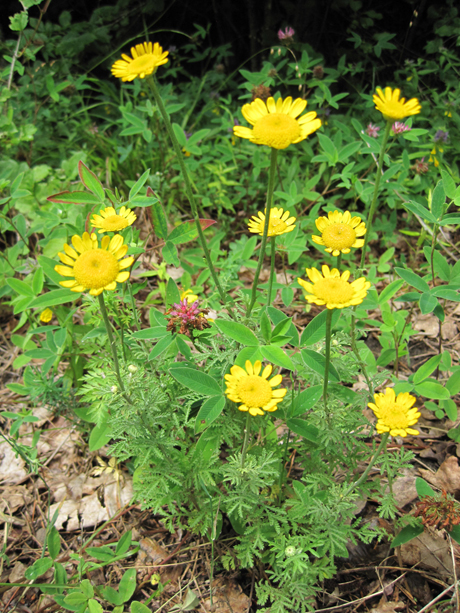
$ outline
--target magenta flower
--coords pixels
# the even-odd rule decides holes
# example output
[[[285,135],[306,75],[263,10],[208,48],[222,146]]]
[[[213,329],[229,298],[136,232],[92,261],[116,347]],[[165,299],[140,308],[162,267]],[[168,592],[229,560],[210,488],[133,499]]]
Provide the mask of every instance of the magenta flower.
[[[397,135],[403,133],[407,131],[411,131],[412,128],[402,122],[399,121],[395,121],[392,126],[392,130],[395,135]]]
[[[176,332],[189,336],[191,336],[190,331],[194,329],[202,330],[211,327],[205,316],[208,312],[208,309],[202,309],[198,307],[198,301],[191,303],[189,303],[186,297],[178,304],[176,303],[165,312],[168,320],[167,331]]]
[[[437,130],[436,134],[435,132],[434,141],[436,142],[442,139],[445,144],[447,142],[449,137],[449,131]]]
[[[375,125],[371,123],[369,123],[365,131],[367,135],[373,138],[377,138],[379,134],[380,127]]]
[[[278,32],[278,37],[280,41],[288,39],[288,40],[292,40],[293,37],[295,33],[294,29],[291,27],[286,27],[284,31],[281,28]]]

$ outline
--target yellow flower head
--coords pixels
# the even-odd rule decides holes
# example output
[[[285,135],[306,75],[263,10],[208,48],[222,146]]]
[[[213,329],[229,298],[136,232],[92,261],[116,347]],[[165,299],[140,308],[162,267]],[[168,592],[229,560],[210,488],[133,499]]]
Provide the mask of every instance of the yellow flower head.
[[[198,300],[199,296],[194,294],[191,289],[187,289],[187,290],[181,292],[180,295],[180,299],[182,302],[185,298],[186,299],[188,303],[192,303]]]
[[[91,220],[91,223],[94,228],[99,228],[99,234],[110,231],[117,232],[133,224],[137,217],[129,208],[122,206],[118,214],[113,207],[107,207],[103,210],[99,211],[100,215],[94,214]]]
[[[47,323],[50,322],[53,316],[53,311],[49,308],[47,308],[41,313],[39,318],[41,322]]]
[[[282,376],[278,374],[274,376],[269,380],[268,379],[272,372],[272,365],[267,365],[261,374],[262,364],[259,360],[252,364],[248,359],[245,363],[245,369],[235,365],[231,367],[230,374],[225,374],[226,388],[225,393],[230,400],[236,403],[242,403],[238,408],[241,411],[249,412],[252,416],[264,415],[264,411],[271,412],[277,410],[277,404],[282,401],[287,392],[286,388],[276,389],[272,389],[282,383]]]
[[[384,91],[379,87],[377,87],[377,93],[373,95],[373,100],[375,104],[375,108],[380,111],[385,118],[389,121],[396,120],[401,120],[408,116],[418,114],[421,110],[421,106],[417,98],[412,98],[406,102],[404,98],[400,98],[401,91],[397,88],[393,90],[389,87],[386,87]]]
[[[55,266],[55,271],[61,275],[72,279],[59,282],[62,286],[74,292],[83,292],[88,290],[91,295],[97,296],[104,290],[115,290],[117,282],[123,284],[129,277],[129,271],[124,270],[132,265],[134,261],[133,257],[124,258],[129,246],[123,243],[123,239],[118,233],[111,238],[107,235],[102,238],[100,247],[99,247],[96,234],[90,234],[86,232],[81,237],[75,234],[72,238],[73,248],[65,243],[64,248],[65,253],[58,253],[61,260],[65,266],[60,264]]]
[[[285,149],[291,144],[301,142],[321,126],[321,120],[316,116],[316,112],[310,112],[298,118],[307,106],[307,102],[299,98],[293,102],[291,97],[287,97],[284,101],[280,98],[275,102],[274,97],[269,97],[266,102],[259,98],[248,104],[243,105],[242,112],[245,119],[252,125],[253,129],[241,126],[234,126],[233,131],[236,136],[247,139],[256,144],[268,146],[277,149]]]
[[[290,215],[290,211],[285,211],[281,208],[273,207],[270,211],[270,216],[267,236],[271,237],[274,236],[278,236],[292,231],[295,227],[296,218]],[[252,218],[248,223],[248,228],[250,232],[258,234],[262,236],[266,217],[264,213],[258,212],[258,217],[254,216]]]
[[[320,305],[326,305],[327,309],[343,308],[360,304],[366,296],[371,283],[363,277],[349,283],[350,271],[344,271],[341,275],[338,269],[333,268],[331,271],[327,265],[322,265],[322,275],[316,268],[306,269],[307,274],[312,283],[307,282],[300,278],[297,279],[298,283],[305,289],[307,293],[305,297],[308,302]]]
[[[381,434],[387,432],[392,436],[399,436],[404,437],[409,434],[414,435],[418,435],[419,431],[409,427],[416,424],[421,414],[413,404],[417,401],[415,397],[406,392],[400,393],[396,396],[393,388],[386,388],[384,393],[378,393],[374,394],[375,403],[370,403],[367,405],[371,408],[378,420],[376,426],[377,432]]]
[[[112,66],[111,71],[114,77],[121,78],[122,82],[132,81],[137,77],[142,79],[155,72],[158,66],[166,64],[168,61],[167,57],[169,53],[168,51],[163,52],[162,47],[157,43],[146,42],[131,48],[131,57],[122,53],[122,59],[115,62]]]
[[[359,217],[352,217],[349,211],[342,213],[336,210],[328,213],[328,217],[318,217],[315,222],[317,229],[322,233],[321,237],[313,235],[312,240],[317,244],[326,246],[326,251],[330,253],[334,256],[338,256],[341,252],[345,254],[350,252],[350,248],[361,248],[364,244],[364,240],[358,237],[364,236],[366,232],[366,227]]]

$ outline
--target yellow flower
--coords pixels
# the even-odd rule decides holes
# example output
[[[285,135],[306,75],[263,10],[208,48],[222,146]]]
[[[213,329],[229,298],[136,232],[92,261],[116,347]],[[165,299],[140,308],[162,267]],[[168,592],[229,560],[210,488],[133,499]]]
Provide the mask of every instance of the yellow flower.
[[[376,425],[377,433],[381,433],[389,432],[391,436],[399,436],[404,437],[408,434],[414,435],[418,435],[419,431],[409,427],[416,424],[421,414],[413,404],[417,401],[415,397],[406,392],[400,393],[396,396],[393,388],[386,388],[384,393],[378,393],[374,394],[375,403],[370,403],[367,405],[371,408],[378,420]]]
[[[117,282],[123,284],[129,277],[129,271],[124,270],[133,264],[135,258],[131,257],[123,258],[128,249],[128,245],[123,244],[123,239],[118,233],[111,238],[107,235],[102,238],[99,248],[96,235],[85,232],[82,236],[76,235],[72,237],[73,248],[65,243],[64,248],[65,253],[58,254],[65,266],[59,264],[54,268],[60,275],[73,278],[69,280],[61,281],[60,284],[74,292],[82,292],[88,290],[91,295],[97,296],[104,290],[115,290]]]
[[[322,270],[323,276],[316,268],[306,269],[307,274],[312,283],[309,283],[300,278],[297,279],[299,284],[307,291],[306,300],[310,303],[314,303],[318,305],[326,305],[327,309],[342,308],[360,304],[366,296],[371,284],[363,277],[349,283],[350,271],[344,271],[341,275],[338,269],[333,268],[331,271],[327,265],[323,265]]]
[[[121,54],[123,59],[115,61],[111,69],[113,76],[120,78],[123,82],[132,81],[137,77],[142,79],[155,72],[158,66],[166,64],[168,61],[167,57],[169,53],[168,51],[163,52],[162,47],[157,43],[146,42],[131,48],[131,57],[125,54]]]
[[[122,206],[118,214],[112,206],[99,211],[100,215],[94,214],[91,220],[91,223],[94,228],[99,228],[99,234],[110,231],[117,232],[133,224],[137,217],[129,208]]]
[[[321,120],[316,116],[316,112],[311,112],[296,119],[304,110],[307,104],[305,100],[298,98],[293,102],[291,97],[287,97],[284,101],[280,98],[276,101],[271,97],[265,102],[259,98],[255,99],[252,103],[246,104],[242,107],[242,113],[246,120],[252,125],[253,129],[241,126],[234,126],[233,131],[236,136],[247,139],[256,144],[268,146],[277,149],[284,149],[288,146],[302,141],[321,126]]]
[[[49,308],[47,308],[41,313],[39,318],[41,322],[47,323],[50,322],[53,316],[53,311]]]
[[[288,391],[284,388],[274,390],[273,388],[279,385],[282,381],[282,376],[278,374],[274,376],[269,380],[268,379],[272,372],[272,365],[267,365],[260,375],[262,364],[259,360],[252,364],[248,359],[245,363],[245,369],[235,365],[231,367],[230,374],[225,374],[226,388],[225,393],[230,400],[236,403],[243,403],[237,408],[241,411],[249,412],[252,416],[264,415],[264,411],[271,412],[277,410],[277,404],[281,401]]]
[[[394,120],[401,120],[408,116],[418,114],[421,110],[421,106],[417,98],[412,98],[406,102],[404,98],[400,98],[401,91],[397,88],[393,90],[389,87],[386,87],[384,91],[379,87],[377,87],[377,93],[373,95],[373,100],[375,104],[375,108],[380,111],[385,118],[389,121]]]
[[[273,207],[270,211],[270,217],[267,236],[271,237],[274,236],[278,236],[292,231],[295,227],[296,218],[290,215],[289,211],[283,212],[282,208]],[[257,233],[262,236],[266,217],[264,213],[258,211],[258,217],[254,216],[252,218],[248,223],[248,228],[250,232]]]
[[[186,299],[188,303],[192,303],[198,300],[199,296],[194,294],[191,289],[187,289],[187,290],[181,292],[180,295],[180,299],[181,301],[185,299]]]
[[[438,147],[438,152],[435,146],[430,153],[430,156],[428,161],[433,163],[435,167],[438,167],[439,165],[439,161],[436,155],[437,153],[441,153],[443,152],[443,148],[442,147]]]
[[[328,217],[320,217],[316,219],[315,223],[318,230],[322,233],[321,237],[313,235],[312,240],[317,244],[326,246],[326,251],[330,253],[334,256],[338,256],[341,252],[345,254],[350,252],[350,248],[361,248],[364,244],[364,239],[357,238],[365,235],[366,231],[365,223],[357,216],[352,217],[349,211],[342,213],[336,210],[328,213]]]

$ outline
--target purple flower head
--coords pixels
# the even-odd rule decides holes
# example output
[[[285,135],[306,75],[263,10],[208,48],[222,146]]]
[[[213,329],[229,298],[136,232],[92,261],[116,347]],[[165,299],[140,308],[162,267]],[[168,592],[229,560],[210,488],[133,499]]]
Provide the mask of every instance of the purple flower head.
[[[201,330],[211,327],[205,316],[208,312],[208,309],[200,309],[197,302],[189,303],[186,297],[180,303],[176,303],[165,312],[168,320],[167,331],[174,332],[191,336],[191,331],[195,329]]]
[[[168,52],[172,54],[177,50],[177,46],[175,45],[170,45],[168,49]]]
[[[286,27],[284,31],[280,29],[277,34],[280,41],[288,39],[288,40],[292,40],[293,37],[295,33],[294,29],[291,27]]]
[[[436,142],[442,139],[445,144],[448,141],[449,137],[449,133],[448,131],[444,131],[439,129],[435,134],[434,139],[435,143]]]
[[[428,163],[425,162],[425,157],[421,158],[423,159],[417,159],[415,163],[411,168],[418,174],[425,174],[429,169]]]
[[[393,123],[392,128],[391,128],[394,134],[397,135],[403,133],[407,131],[411,131],[412,128],[402,122],[397,121]]]
[[[368,136],[373,138],[377,138],[379,134],[380,127],[375,125],[371,123],[369,123],[365,131]]]
[[[233,122],[233,126],[239,126],[240,124],[238,119],[236,118],[234,118]],[[229,133],[233,133],[233,127],[226,128]]]
[[[185,132],[184,135],[185,133],[186,140],[187,140],[191,137],[193,133],[191,132]]]

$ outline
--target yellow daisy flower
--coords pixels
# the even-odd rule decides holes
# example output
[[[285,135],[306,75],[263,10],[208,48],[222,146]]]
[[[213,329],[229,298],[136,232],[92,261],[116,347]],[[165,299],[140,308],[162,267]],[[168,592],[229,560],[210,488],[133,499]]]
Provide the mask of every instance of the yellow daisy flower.
[[[73,248],[65,243],[64,248],[65,253],[58,254],[65,266],[60,264],[55,266],[54,270],[63,276],[74,278],[59,282],[62,286],[74,292],[82,292],[88,290],[91,295],[96,296],[101,294],[103,290],[115,290],[117,282],[123,284],[129,277],[130,273],[125,269],[131,266],[134,261],[133,257],[124,258],[129,246],[123,243],[123,238],[117,234],[111,238],[107,235],[102,238],[99,248],[96,235],[85,232],[82,236],[76,235],[72,237]]]
[[[331,271],[327,265],[322,265],[322,275],[316,268],[306,269],[307,274],[312,283],[309,283],[300,278],[297,279],[298,283],[307,291],[305,298],[309,303],[313,303],[319,305],[326,305],[327,309],[343,308],[360,304],[366,296],[371,283],[363,277],[349,283],[350,271],[344,271],[341,275],[338,269],[333,268]]]
[[[39,320],[42,322],[46,323],[50,322],[53,316],[53,312],[50,308],[46,308],[40,315]]]
[[[312,240],[316,243],[326,247],[326,251],[337,257],[341,253],[346,254],[350,252],[350,248],[361,248],[364,244],[364,239],[357,238],[365,235],[366,231],[365,223],[357,216],[352,217],[349,211],[342,213],[336,210],[328,213],[328,217],[318,217],[315,222],[317,229],[322,233],[321,237],[313,235]]]
[[[199,296],[194,294],[191,289],[187,289],[187,290],[181,292],[180,295],[180,299],[181,301],[185,299],[186,299],[188,303],[192,303],[198,300]]]
[[[376,426],[377,432],[381,434],[389,432],[391,436],[399,436],[404,437],[409,434],[414,435],[418,435],[419,431],[409,427],[416,424],[421,414],[417,408],[412,406],[417,401],[415,397],[406,392],[400,393],[396,396],[393,388],[386,388],[384,393],[378,393],[374,394],[375,403],[370,403],[367,405],[371,408],[378,420]]]
[[[288,391],[284,388],[274,390],[273,388],[279,385],[282,381],[282,376],[278,374],[274,376],[269,380],[268,379],[272,372],[272,365],[267,365],[260,375],[262,365],[261,361],[256,361],[253,365],[248,359],[245,363],[245,369],[235,365],[231,367],[230,374],[225,374],[226,388],[225,393],[230,400],[236,403],[243,403],[237,408],[241,411],[249,412],[252,416],[264,415],[264,411],[271,412],[277,410],[277,404],[281,401]]]
[[[167,57],[169,53],[168,51],[163,52],[162,47],[157,43],[146,42],[131,48],[131,56],[122,53],[122,59],[115,62],[112,66],[111,71],[114,77],[121,78],[122,82],[131,81],[138,77],[142,79],[154,73],[158,66],[166,64],[168,61]]]
[[[270,211],[270,217],[267,237],[278,236],[289,232],[294,231],[296,218],[290,215],[290,211],[283,211],[283,208],[279,208],[273,207]],[[248,228],[250,232],[258,234],[262,236],[266,217],[264,213],[258,212],[258,217],[254,216],[252,218],[248,223]]]
[[[265,102],[259,98],[248,104],[243,105],[242,112],[245,119],[252,125],[253,129],[242,126],[234,126],[233,131],[236,136],[247,139],[256,144],[268,146],[277,149],[285,149],[291,144],[301,142],[321,126],[321,120],[316,116],[316,112],[311,112],[297,118],[307,106],[306,100],[298,98],[293,102],[292,97],[288,97],[283,101],[282,97],[276,101],[271,97]]]
[[[417,98],[412,98],[406,102],[404,98],[400,98],[401,91],[397,88],[393,90],[389,87],[386,87],[384,91],[379,87],[377,87],[377,93],[373,95],[373,100],[375,104],[375,108],[380,111],[387,120],[401,120],[408,116],[418,114],[421,110],[421,106]]]
[[[99,228],[99,234],[110,231],[117,232],[133,224],[137,217],[129,208],[122,206],[118,214],[113,207],[107,207],[103,210],[99,211],[100,215],[94,214],[91,220],[92,228]]]

